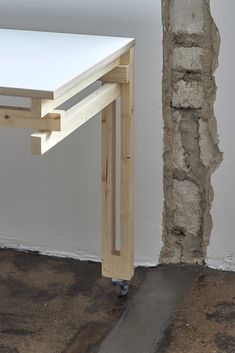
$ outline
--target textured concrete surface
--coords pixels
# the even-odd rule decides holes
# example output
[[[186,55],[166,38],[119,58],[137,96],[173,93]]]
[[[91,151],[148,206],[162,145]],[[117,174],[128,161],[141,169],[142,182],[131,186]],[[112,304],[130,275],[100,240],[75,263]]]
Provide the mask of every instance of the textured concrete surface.
[[[201,71],[202,67],[201,57],[202,53],[202,48],[198,47],[186,48],[188,47],[175,47],[174,49],[173,47],[172,58],[172,65],[174,69],[179,71],[182,70],[184,71],[187,70],[195,72]]]
[[[201,273],[175,311],[167,327],[155,353],[235,353],[235,273],[223,272],[210,270],[206,270]]]
[[[182,108],[186,109],[189,108],[196,109],[200,109],[204,99],[204,93],[203,88],[199,82],[189,82],[182,80],[180,80],[174,84],[173,90],[172,101],[172,106],[176,108]]]
[[[171,3],[170,13],[171,17],[172,29],[173,32],[178,33],[186,32],[190,34],[201,33],[203,32],[204,18],[204,13],[203,8],[204,4],[204,0],[172,0]]]
[[[219,33],[210,12],[210,2],[206,0],[162,0],[163,44],[163,71],[162,90],[164,130],[164,192],[163,237],[164,245],[161,252],[160,261],[164,263],[176,263],[203,264],[205,260],[212,227],[212,220],[210,212],[213,196],[213,191],[211,183],[211,175],[218,167],[222,160],[222,154],[219,149],[216,122],[213,107],[216,94],[216,88],[214,73],[217,66],[220,41]]]
[[[146,277],[140,288],[128,306],[118,323],[102,344],[98,353],[154,353],[158,342],[163,333],[169,319],[178,302],[190,287],[198,272],[198,268],[184,267],[180,266],[168,267],[160,266],[155,269],[148,269]]]
[[[234,343],[235,277],[235,273],[226,273],[205,269],[200,266],[178,265],[164,265],[151,269],[136,269],[135,276],[131,284],[127,298],[120,298],[108,279],[100,278],[100,265],[95,263],[81,262],[68,259],[61,259],[0,249],[0,353],[195,353],[234,353]]]
[[[37,255],[32,253],[28,254],[11,251],[0,250],[0,353],[86,353],[95,352],[100,343],[111,329],[127,306],[129,301],[145,277],[145,271],[137,269],[128,298],[119,298],[109,279],[101,278],[100,271],[100,265],[95,263],[81,262],[69,259],[60,259]]]

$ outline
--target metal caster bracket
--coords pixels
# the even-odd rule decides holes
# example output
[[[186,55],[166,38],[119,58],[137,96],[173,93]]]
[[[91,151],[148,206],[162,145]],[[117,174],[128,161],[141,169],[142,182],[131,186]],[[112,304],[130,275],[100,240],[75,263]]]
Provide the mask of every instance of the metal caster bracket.
[[[127,295],[129,287],[129,281],[117,279],[112,279],[112,283],[113,285],[118,287],[119,289],[119,296],[121,296],[122,297]]]

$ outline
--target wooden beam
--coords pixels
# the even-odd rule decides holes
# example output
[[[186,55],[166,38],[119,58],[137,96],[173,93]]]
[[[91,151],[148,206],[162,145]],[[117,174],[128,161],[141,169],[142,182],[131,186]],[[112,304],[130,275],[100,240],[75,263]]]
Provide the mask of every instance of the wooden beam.
[[[115,214],[116,204],[115,200],[116,178],[116,103],[115,101],[102,110],[102,264],[103,272],[107,272],[112,262],[112,257],[115,252],[116,248],[115,244],[116,240],[115,223]]]
[[[25,110],[23,109],[19,111],[19,108],[15,109],[10,109],[0,110],[0,127],[5,127],[26,128],[38,130],[55,131],[61,131],[62,127],[62,121],[64,117],[64,111],[54,111],[51,113],[47,114],[44,118],[40,119],[36,117],[32,116],[30,110]]]
[[[127,53],[122,56],[121,63],[126,64],[130,64],[131,68],[131,75],[129,84],[121,84],[121,164],[120,187],[121,193],[120,198],[120,202],[121,244],[122,272],[125,273],[126,279],[131,279],[134,273],[134,228],[134,205],[133,201],[134,183],[134,93],[133,89],[134,81],[134,48],[131,48]]]
[[[120,96],[120,85],[115,83],[108,83],[103,86],[78,103],[66,112],[65,122],[65,126],[61,132],[38,132],[31,135],[31,150],[33,154],[42,155],[66,137],[71,133],[78,128],[95,115]]]
[[[32,98],[31,101],[31,110],[34,115],[38,118],[42,118],[43,117],[41,109],[42,103],[41,104],[41,99],[36,99]]]
[[[6,106],[2,106],[1,104],[0,109],[0,116],[2,117],[6,116],[13,117],[32,118],[34,118],[36,117],[34,112],[29,108],[18,107]]]
[[[130,78],[130,65],[120,65],[118,66],[109,72],[101,78],[103,82],[109,82],[124,83],[128,83]]]
[[[134,56],[134,47],[121,57],[121,63],[125,65],[130,65],[130,81],[126,84],[121,84],[121,160],[120,191],[120,229],[121,233],[120,252],[113,251],[111,242],[113,235],[112,214],[108,207],[113,208],[113,200],[112,191],[113,187],[111,177],[113,172],[111,171],[112,165],[112,157],[109,152],[105,148],[113,149],[111,140],[112,136],[111,131],[107,131],[103,133],[103,174],[105,164],[107,168],[106,171],[108,178],[106,182],[103,181],[103,195],[102,197],[103,201],[102,205],[103,209],[103,241],[108,240],[108,245],[102,247],[102,257],[103,261],[102,266],[102,275],[106,277],[122,279],[123,280],[130,280],[134,273],[134,255],[133,232],[133,217],[134,213],[133,194],[133,163],[134,155],[133,147],[134,143],[133,139],[134,137],[133,90],[134,68],[133,70]],[[106,124],[106,131],[111,126]],[[110,218],[106,221],[104,218]],[[105,157],[108,161],[104,161]],[[104,175],[101,176],[103,180]],[[108,113],[111,115],[111,111]]]

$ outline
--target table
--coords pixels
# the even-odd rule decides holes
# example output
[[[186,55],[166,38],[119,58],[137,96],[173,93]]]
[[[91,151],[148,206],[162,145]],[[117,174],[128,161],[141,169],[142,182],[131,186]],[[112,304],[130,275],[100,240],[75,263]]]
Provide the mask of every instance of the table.
[[[0,106],[0,127],[28,128],[38,130],[31,135],[31,152],[35,155],[42,155],[56,145],[100,111],[102,111],[102,275],[111,278],[116,278],[128,281],[133,277],[133,87],[134,39],[114,37],[57,33],[0,29],[1,55],[0,64],[0,96],[25,97],[29,100],[29,107],[15,106]],[[115,229],[116,199],[116,99],[121,97],[120,158],[120,247],[118,251],[115,243],[116,235]],[[99,79],[102,84],[99,88],[66,111],[59,108],[62,104]]]

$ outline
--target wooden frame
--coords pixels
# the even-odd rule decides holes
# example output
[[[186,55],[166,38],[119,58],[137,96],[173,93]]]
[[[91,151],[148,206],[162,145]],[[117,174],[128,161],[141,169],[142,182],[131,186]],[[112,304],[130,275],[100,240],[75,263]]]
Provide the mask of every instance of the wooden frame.
[[[102,87],[97,90],[77,104],[71,108],[66,112],[66,118],[64,124],[64,129],[60,132],[49,132],[47,131],[35,133],[31,135],[31,144],[32,148],[31,150],[33,154],[43,154],[58,143],[83,124],[103,109],[109,104],[117,98],[121,93],[120,85],[116,83],[107,83]]]
[[[133,111],[134,41],[117,55],[94,68],[81,79],[73,82],[55,95],[47,94],[46,100],[43,91],[37,94],[33,90],[30,94],[29,90],[16,90],[14,95],[21,95],[32,99],[30,108],[10,107],[0,106],[0,126],[8,127],[27,128],[39,130],[31,135],[31,150],[33,154],[42,155],[99,112],[102,112],[102,272],[103,276],[125,280],[130,280],[134,274],[133,253],[133,160],[133,135],[134,131],[133,122]],[[115,227],[116,221],[115,217],[116,197],[115,193],[116,183],[116,100],[119,96],[121,100],[121,124],[120,141],[121,145],[120,166],[120,250],[116,250],[115,239]],[[60,105],[97,80],[102,80],[102,86],[67,111],[56,110]],[[0,93],[5,94],[14,93],[14,91],[6,88],[5,92],[1,87]]]

